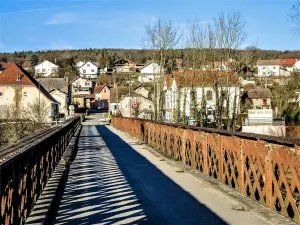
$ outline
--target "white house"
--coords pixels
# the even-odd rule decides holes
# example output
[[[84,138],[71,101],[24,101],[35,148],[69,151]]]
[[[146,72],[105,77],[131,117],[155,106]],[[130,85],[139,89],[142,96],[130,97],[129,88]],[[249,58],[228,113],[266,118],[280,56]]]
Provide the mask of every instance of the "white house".
[[[297,66],[295,68],[295,64],[298,65],[299,69],[300,68],[298,63],[296,64],[297,60],[298,59],[273,59],[269,60],[258,60],[257,62],[258,74],[256,74],[260,77],[277,76],[290,76],[290,73],[294,71]]]
[[[94,82],[88,79],[82,78],[78,78],[72,82],[72,96],[83,96],[94,93],[93,92],[94,84]]]
[[[35,67],[35,74],[38,75],[45,77],[53,76],[58,74],[59,66],[58,66],[51,62],[47,60],[44,61]]]
[[[159,64],[152,62],[148,64],[141,69],[140,68],[141,75],[139,75],[138,80],[140,83],[144,83],[153,82],[155,78],[156,79],[157,79],[162,76],[158,75],[164,73],[164,70]]]
[[[100,68],[99,68],[97,63],[95,62],[88,61],[86,62],[79,62],[77,63],[77,67],[79,71],[79,73],[81,77],[92,78],[97,78],[99,76],[100,72]]]
[[[175,114],[179,112],[181,118],[185,117],[189,119],[193,119],[193,106],[195,102],[200,106],[203,98],[203,94],[204,92],[206,103],[206,113],[208,122],[214,122],[214,114],[216,107],[216,93],[213,87],[214,82],[218,82],[220,86],[227,87],[222,89],[219,86],[218,90],[220,94],[218,95],[229,95],[229,115],[233,115],[234,105],[234,99],[236,99],[236,109],[238,108],[239,90],[238,84],[239,84],[238,78],[231,74],[225,72],[203,71],[179,71],[174,73],[171,75],[166,75],[166,79],[164,87],[165,93],[164,115],[164,119],[169,122],[174,122]],[[192,100],[192,92],[193,88],[195,92],[195,100]]]

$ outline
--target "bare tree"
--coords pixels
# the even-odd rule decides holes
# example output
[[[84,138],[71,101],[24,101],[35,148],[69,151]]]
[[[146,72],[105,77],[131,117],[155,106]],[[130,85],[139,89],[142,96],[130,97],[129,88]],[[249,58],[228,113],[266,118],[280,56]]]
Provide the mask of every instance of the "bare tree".
[[[33,121],[37,123],[42,123],[46,122],[47,117],[50,110],[50,106],[46,101],[44,98],[36,98],[33,102],[28,105],[28,109],[30,117],[30,120]]]
[[[300,0],[296,0],[298,1],[293,5],[291,10],[291,14],[290,16],[292,21],[295,25],[296,26],[294,32],[295,30],[295,34],[298,35],[300,34]]]
[[[162,100],[164,96],[163,93],[163,82],[164,78],[163,76],[164,70],[166,66],[166,60],[168,53],[176,47],[180,39],[179,31],[178,27],[174,26],[171,21],[166,22],[160,19],[158,19],[155,23],[146,25],[146,36],[144,40],[145,47],[152,49],[153,53],[152,56],[152,60],[160,65],[160,74],[158,77],[154,76],[154,97],[155,101],[154,102],[154,116],[155,120],[162,120]],[[157,52],[159,54],[154,54]]]

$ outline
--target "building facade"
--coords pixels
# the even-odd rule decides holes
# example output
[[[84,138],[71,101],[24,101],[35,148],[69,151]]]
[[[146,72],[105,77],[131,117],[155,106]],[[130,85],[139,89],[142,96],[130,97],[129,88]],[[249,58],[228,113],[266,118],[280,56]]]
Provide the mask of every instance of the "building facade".
[[[13,64],[1,73],[0,80],[0,107],[2,110],[9,107],[13,108],[21,113],[21,118],[28,118],[34,120],[49,122],[55,119],[58,119],[59,109],[59,102],[41,85],[23,69],[15,64]],[[38,113],[37,109],[40,109]]]
[[[46,77],[53,76],[57,76],[58,74],[59,66],[58,66],[51,62],[47,60],[44,61],[36,66],[35,69],[35,74],[39,76]]]

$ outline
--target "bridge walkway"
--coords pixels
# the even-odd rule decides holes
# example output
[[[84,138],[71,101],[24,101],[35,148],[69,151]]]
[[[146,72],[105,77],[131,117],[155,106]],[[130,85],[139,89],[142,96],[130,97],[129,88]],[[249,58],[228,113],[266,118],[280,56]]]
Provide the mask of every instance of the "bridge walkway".
[[[110,126],[97,125],[97,120],[85,123],[80,134],[76,159],[71,165],[66,186],[61,200],[55,220],[55,224],[171,224],[183,224],[190,225],[199,224],[203,225],[210,224],[242,224],[246,225],[275,224],[264,217],[248,209],[245,205],[214,188],[214,186],[202,180],[183,170],[175,164],[155,153],[136,139]]]

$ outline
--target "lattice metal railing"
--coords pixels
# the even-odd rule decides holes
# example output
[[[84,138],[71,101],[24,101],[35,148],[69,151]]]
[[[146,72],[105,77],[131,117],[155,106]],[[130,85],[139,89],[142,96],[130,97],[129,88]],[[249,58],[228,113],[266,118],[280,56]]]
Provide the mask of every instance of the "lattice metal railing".
[[[1,198],[1,211],[0,224],[10,225],[11,224],[24,224],[26,219],[29,215],[34,205],[45,187],[55,168],[62,156],[68,144],[80,123],[80,118],[75,118],[63,125],[63,126],[36,134],[33,137],[25,138],[18,144],[0,148],[0,178],[1,190],[0,194]]]
[[[136,137],[144,137],[143,140],[149,145],[155,148],[165,154],[192,167],[232,188],[250,198],[271,209],[276,211],[300,224],[300,140],[274,137],[262,135],[256,135],[224,131],[216,129],[200,128],[189,126],[181,126],[173,124],[157,123],[147,120],[117,117],[112,117],[112,124],[117,128],[127,132]]]

